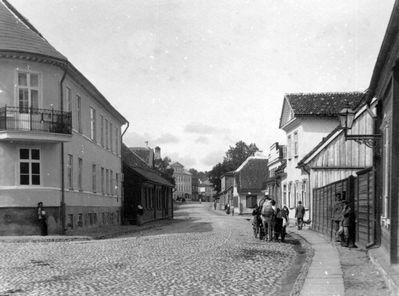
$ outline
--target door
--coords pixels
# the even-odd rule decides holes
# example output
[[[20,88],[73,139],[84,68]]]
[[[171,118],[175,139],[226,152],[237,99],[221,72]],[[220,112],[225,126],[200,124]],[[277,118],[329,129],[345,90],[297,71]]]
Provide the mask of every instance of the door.
[[[28,130],[32,130],[32,123],[37,121],[34,116],[38,116],[39,98],[39,76],[37,73],[23,72],[18,72],[17,87],[18,109],[16,121],[16,129]]]

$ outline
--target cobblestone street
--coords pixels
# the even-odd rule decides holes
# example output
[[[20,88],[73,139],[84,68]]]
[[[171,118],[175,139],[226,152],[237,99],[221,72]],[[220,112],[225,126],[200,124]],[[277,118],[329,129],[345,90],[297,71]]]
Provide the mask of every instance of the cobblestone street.
[[[113,239],[84,241],[35,243],[0,243],[1,264],[0,275],[0,295],[284,295],[288,294],[295,277],[292,273],[296,260],[297,255],[294,243],[266,243],[253,238],[250,223],[242,217],[227,216],[222,211],[214,211],[208,203],[182,205],[175,213],[175,222],[165,226]]]

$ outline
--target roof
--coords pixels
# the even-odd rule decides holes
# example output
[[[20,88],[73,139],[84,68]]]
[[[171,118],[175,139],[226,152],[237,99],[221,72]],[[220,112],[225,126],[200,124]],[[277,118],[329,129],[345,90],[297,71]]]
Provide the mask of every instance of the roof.
[[[0,50],[32,53],[54,58],[60,60],[67,61],[66,57],[59,52],[40,34],[38,30],[31,25],[26,18],[24,18],[8,1],[2,0],[0,2]]]
[[[281,117],[280,118],[280,129],[285,123],[283,113],[285,105],[288,104],[292,111],[294,117],[336,117],[343,108],[347,107],[354,108],[360,104],[365,98],[365,92],[325,92],[323,93],[296,93],[286,94],[284,98],[284,104]]]
[[[53,62],[64,69],[68,69],[68,74],[75,79],[75,81],[93,95],[94,98],[108,110],[123,124],[128,122],[109,102],[87,78],[73,65],[69,62],[67,58],[54,48],[30,22],[21,14],[6,0],[0,0],[0,52],[2,56],[11,57],[17,57],[22,56],[22,58],[30,59],[34,61],[49,61]]]
[[[147,147],[129,147],[129,150],[133,152],[137,155],[143,160],[147,163],[149,163],[151,155],[151,148]]]
[[[263,184],[266,179],[268,175],[268,170],[267,166],[268,162],[268,159],[264,157],[259,157],[251,156],[236,170],[235,179],[236,177],[237,189],[240,194],[244,192],[259,193],[263,188]]]
[[[155,183],[171,187],[175,187],[170,182],[159,175],[157,171],[152,169],[137,155],[133,152],[124,144],[122,144],[121,151],[123,164],[140,175],[147,180]]]

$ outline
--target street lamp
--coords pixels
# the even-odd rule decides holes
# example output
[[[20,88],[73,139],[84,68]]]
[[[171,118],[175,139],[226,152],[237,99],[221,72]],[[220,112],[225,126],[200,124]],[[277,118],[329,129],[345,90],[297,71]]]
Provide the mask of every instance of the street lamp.
[[[340,111],[338,115],[340,126],[344,131],[345,140],[353,140],[360,144],[364,144],[368,147],[372,148],[375,147],[378,141],[377,140],[381,138],[381,134],[370,134],[356,135],[352,134],[348,135],[347,130],[352,128],[354,121],[356,112],[348,106]],[[367,110],[371,116],[374,121],[376,116],[368,109]]]

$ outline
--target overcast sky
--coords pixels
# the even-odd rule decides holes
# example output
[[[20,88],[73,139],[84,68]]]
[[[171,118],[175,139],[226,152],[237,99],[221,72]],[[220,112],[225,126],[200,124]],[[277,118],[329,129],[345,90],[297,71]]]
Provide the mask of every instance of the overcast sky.
[[[368,86],[393,5],[393,0],[213,0],[9,0],[44,36],[55,48],[63,54],[90,80],[131,124],[123,140],[129,146],[144,146],[147,140],[150,147],[160,146],[162,154],[182,163],[187,169],[208,170],[223,159],[225,152],[239,140],[255,144],[266,153],[273,142],[285,143],[284,134],[278,127],[284,93],[296,92],[364,91]]]

